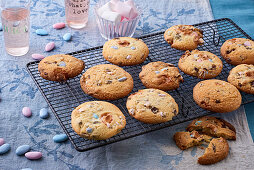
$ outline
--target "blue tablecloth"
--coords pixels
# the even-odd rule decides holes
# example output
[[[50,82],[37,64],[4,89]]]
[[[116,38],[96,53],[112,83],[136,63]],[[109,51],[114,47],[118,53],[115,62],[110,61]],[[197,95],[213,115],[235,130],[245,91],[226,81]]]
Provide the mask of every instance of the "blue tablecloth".
[[[176,126],[151,133],[103,147],[82,153],[76,151],[69,141],[61,144],[54,143],[52,139],[54,135],[58,134],[63,132],[55,117],[51,113],[49,118],[45,120],[39,118],[39,110],[44,107],[48,107],[45,101],[37,88],[25,69],[26,63],[33,61],[30,54],[37,53],[45,54],[45,56],[62,53],[67,53],[92,47],[104,44],[105,40],[99,34],[94,17],[93,7],[98,0],[91,0],[89,14],[89,21],[87,27],[81,30],[73,30],[67,27],[61,30],[54,30],[51,26],[55,23],[65,21],[64,4],[63,0],[46,0],[40,1],[36,0],[32,0],[31,9],[31,33],[30,50],[27,55],[20,57],[9,56],[5,52],[3,43],[0,43],[0,99],[0,137],[4,138],[7,143],[11,144],[11,152],[0,156],[0,170],[14,170],[29,167],[34,170],[41,169],[57,169],[61,170],[70,169],[76,170],[81,169],[171,169],[196,167],[200,169],[196,163],[196,161],[199,149],[194,148],[184,152],[178,149],[171,138],[175,131],[184,130],[185,125]],[[210,5],[208,0],[170,0],[172,1],[164,0],[159,1],[155,0],[150,0],[144,1],[139,0],[135,1],[143,8],[143,16],[138,26],[135,36],[146,34],[163,30],[175,24],[193,24],[214,19],[213,18]],[[249,155],[253,153],[254,147],[250,148],[249,142],[250,136],[243,109],[237,111],[223,116],[228,120],[238,127],[239,136],[237,142],[231,142],[231,153],[230,157],[219,164],[214,164],[213,168],[232,167],[249,167],[248,159],[243,158],[246,154]],[[40,151],[44,154],[42,159],[34,161],[27,160],[24,156],[17,156],[14,151],[19,145],[27,144],[31,146],[33,151]],[[32,109],[33,115],[31,118],[26,118],[20,112],[25,105]],[[50,52],[44,52],[44,46],[51,41],[56,42],[56,48]],[[35,34],[35,29],[43,28],[49,31],[49,35],[42,37]],[[66,32],[70,32],[73,36],[72,41],[68,42],[63,41],[62,37]],[[1,42],[3,42],[3,33],[0,31]],[[249,146],[242,149],[245,145]]]
[[[211,5],[213,12],[214,18],[217,19],[227,17],[225,18],[230,18],[235,22],[246,32],[253,38],[254,38],[254,1],[252,0],[246,0],[242,1],[236,0],[220,0],[222,1],[214,0],[210,0]],[[245,106],[249,127],[252,135],[253,140],[254,138],[254,103],[250,103]]]

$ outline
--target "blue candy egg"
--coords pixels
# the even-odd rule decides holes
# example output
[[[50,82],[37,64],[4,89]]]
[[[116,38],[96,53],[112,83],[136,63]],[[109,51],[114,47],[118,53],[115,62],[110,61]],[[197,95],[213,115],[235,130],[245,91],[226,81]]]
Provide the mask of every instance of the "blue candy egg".
[[[65,134],[58,134],[60,135],[55,135],[53,138],[54,142],[59,143],[66,141],[68,138],[69,137]]]
[[[23,146],[19,146],[16,150],[16,154],[19,156],[23,155],[31,149],[29,145],[21,145]]]
[[[38,35],[44,36],[49,34],[48,33],[46,30],[42,29],[37,29],[36,32],[37,36]]]
[[[0,146],[0,155],[7,153],[7,152],[11,149],[10,144],[4,144]]]
[[[47,109],[46,108],[42,108],[40,111],[40,118],[45,119],[49,117],[49,114]]]
[[[72,36],[70,33],[66,33],[65,35],[64,33],[63,39],[66,41],[70,41]]]
[[[24,169],[20,169],[23,170],[33,170],[30,168],[22,168]]]

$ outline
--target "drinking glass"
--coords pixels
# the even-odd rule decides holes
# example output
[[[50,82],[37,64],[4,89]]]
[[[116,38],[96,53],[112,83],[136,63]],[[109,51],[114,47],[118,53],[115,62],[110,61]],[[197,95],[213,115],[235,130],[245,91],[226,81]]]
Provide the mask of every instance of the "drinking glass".
[[[4,40],[6,52],[11,55],[16,56],[21,56],[26,54],[29,50],[29,45],[30,23],[30,0],[0,0],[1,18],[3,30]]]
[[[80,29],[85,27],[88,21],[88,12],[89,8],[90,0],[65,0],[65,7],[66,23],[67,23],[69,27],[76,29]]]

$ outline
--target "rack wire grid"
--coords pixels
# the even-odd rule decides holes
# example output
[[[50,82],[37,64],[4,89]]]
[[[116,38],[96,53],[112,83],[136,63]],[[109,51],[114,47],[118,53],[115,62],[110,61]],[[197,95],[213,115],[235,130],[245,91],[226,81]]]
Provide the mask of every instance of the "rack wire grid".
[[[63,83],[56,82],[45,80],[39,75],[38,68],[39,61],[35,61],[27,64],[28,71],[44,97],[61,126],[74,146],[77,151],[85,151],[125,139],[129,138],[149,132],[167,127],[213,113],[200,108],[194,101],[192,95],[192,89],[201,79],[187,75],[182,72],[180,73],[183,75],[184,81],[177,90],[169,91],[168,93],[173,96],[179,106],[179,114],[170,121],[158,124],[145,124],[133,118],[129,115],[125,105],[127,97],[113,101],[109,101],[119,107],[125,115],[127,123],[125,128],[118,134],[106,140],[101,141],[89,140],[81,137],[74,132],[71,126],[71,111],[79,105],[87,101],[97,100],[96,99],[84,93],[81,88],[79,82],[81,74]],[[220,19],[193,25],[203,30],[203,33],[205,44],[197,48],[200,50],[205,51],[209,51],[220,57],[223,62],[223,69],[220,75],[215,78],[217,79],[226,80],[229,73],[233,66],[225,62],[220,55],[220,48],[224,41],[231,38],[240,37],[251,39],[244,31],[231,20],[227,18]],[[161,61],[174,64],[176,67],[180,56],[185,52],[171,48],[169,44],[165,41],[163,36],[164,32],[160,32],[140,37],[148,46],[150,51],[149,58],[142,64],[134,66],[125,66],[124,69],[131,74],[134,80],[134,87],[132,93],[145,88],[142,84],[138,76],[142,66],[150,62],[157,61]],[[69,54],[85,61],[86,66],[85,70],[95,65],[108,63],[102,55],[102,46],[70,53]],[[242,92],[242,104],[245,104],[254,101],[254,95],[249,94]]]

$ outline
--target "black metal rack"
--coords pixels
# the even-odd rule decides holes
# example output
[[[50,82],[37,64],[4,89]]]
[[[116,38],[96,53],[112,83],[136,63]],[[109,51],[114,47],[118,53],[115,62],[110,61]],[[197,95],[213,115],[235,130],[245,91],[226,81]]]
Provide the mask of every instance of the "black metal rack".
[[[40,77],[38,70],[38,65],[39,61],[35,61],[27,64],[27,69],[36,84],[65,132],[68,136],[71,142],[78,151],[84,151],[136,136],[139,135],[156,130],[167,127],[203,116],[211,113],[199,107],[194,101],[192,95],[192,88],[201,80],[182,73],[184,81],[177,90],[169,91],[169,94],[171,94],[179,105],[179,114],[170,121],[165,123],[151,125],[140,122],[130,116],[129,115],[125,105],[127,97],[110,102],[118,106],[122,111],[126,117],[127,124],[125,128],[118,134],[104,141],[95,141],[82,138],[73,131],[71,125],[71,113],[75,107],[76,107],[86,101],[97,100],[85,94],[82,90],[79,83],[80,75],[63,83],[48,81]],[[138,76],[142,66],[153,61],[160,61],[172,63],[176,66],[180,57],[184,52],[171,48],[165,40],[163,36],[164,32],[157,33],[139,37],[148,45],[150,52],[148,59],[142,64],[135,66],[122,67],[133,76],[134,82],[134,87],[132,93],[145,88],[142,84]],[[225,40],[237,37],[241,37],[251,39],[244,31],[231,20],[226,18],[206,22],[193,25],[203,30],[204,40],[205,41],[204,45],[197,48],[200,50],[209,51],[220,57],[220,48]],[[85,61],[86,69],[98,64],[109,63],[102,57],[102,46],[75,52],[69,54]],[[215,78],[219,79],[226,80],[229,71],[234,67],[223,60],[223,69],[220,75]],[[254,95],[242,93],[243,104],[244,104],[254,101]]]

